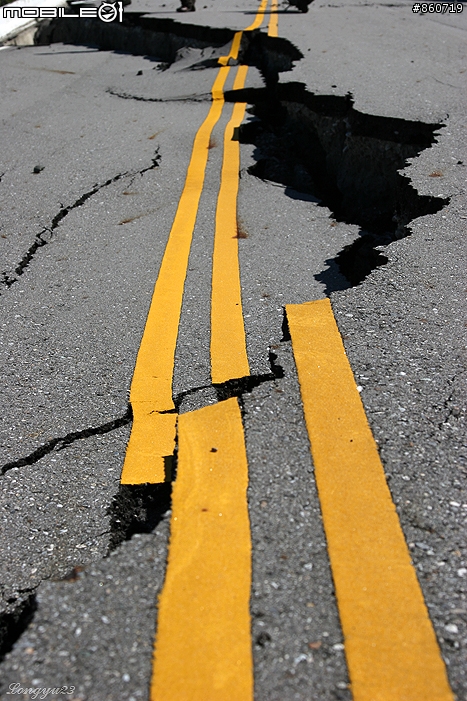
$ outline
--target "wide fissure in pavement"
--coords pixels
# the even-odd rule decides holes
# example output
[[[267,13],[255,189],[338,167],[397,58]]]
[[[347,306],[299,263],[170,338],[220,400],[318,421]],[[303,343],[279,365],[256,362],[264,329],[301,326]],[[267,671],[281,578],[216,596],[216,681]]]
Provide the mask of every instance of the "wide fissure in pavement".
[[[171,508],[171,483],[154,485],[150,484],[140,485],[120,485],[119,489],[107,511],[110,521],[110,529],[109,542],[106,557],[124,542],[130,540],[136,534],[153,532]],[[6,607],[0,614],[0,663],[11,652],[15,644],[26,631],[32,622],[38,606],[36,592],[40,584],[30,589],[20,589],[12,596],[5,601]],[[75,582],[89,563],[76,564],[65,576],[54,581]]]
[[[240,142],[255,144],[256,164],[249,169],[252,175],[286,185],[286,194],[295,198],[314,198],[330,209],[337,221],[358,225],[361,229],[359,238],[340,252],[316,278],[325,285],[326,294],[360,284],[371,271],[388,261],[378,248],[410,234],[409,223],[417,217],[436,213],[450,201],[446,198],[420,195],[411,184],[409,178],[399,173],[407,164],[407,160],[417,156],[436,142],[436,133],[443,125],[365,114],[354,109],[352,96],[318,95],[308,91],[303,83],[278,84],[279,73],[292,70],[294,63],[304,56],[289,40],[256,31],[243,33],[238,59],[238,63],[258,67],[267,86],[262,89],[247,89],[225,92],[225,101],[250,103],[255,120],[240,127]],[[165,69],[176,61],[180,51],[188,47],[220,49],[233,39],[234,30],[181,23],[171,19],[151,17],[129,12],[125,14],[123,24],[105,24],[96,19],[85,19],[80,22],[59,18],[40,26],[35,37],[35,44],[48,44],[56,42],[96,46],[101,49],[120,51],[156,58]],[[192,65],[189,70],[216,67],[219,59],[213,55]],[[126,94],[120,97],[142,99]]]
[[[177,437],[173,455],[165,456],[165,483],[159,484],[120,484],[118,491],[107,511],[110,518],[110,529],[109,552],[118,547],[123,541],[128,540],[136,533],[148,533],[153,531],[171,508],[171,496],[172,482],[176,479],[178,451],[178,442]],[[201,404],[205,405],[205,399],[202,391],[212,387],[215,391],[219,402],[235,397],[241,399],[244,393],[251,393],[253,389],[266,382],[271,382],[284,377],[284,371],[281,365],[277,363],[277,355],[269,350],[269,360],[271,372],[258,375],[253,375],[235,379],[219,384],[212,384],[187,390],[174,397],[174,402],[176,409],[171,411],[178,412],[183,402],[188,395],[199,393]]]
[[[123,542],[130,539],[136,533],[148,533],[153,531],[171,508],[171,497],[172,483],[176,479],[178,451],[178,437],[176,437],[175,449],[173,455],[165,456],[165,483],[159,484],[120,484],[118,491],[107,511],[110,518],[110,529],[109,552],[115,549]],[[199,394],[201,406],[206,404],[203,390],[211,388],[215,390],[219,402],[235,397],[241,399],[244,393],[251,393],[253,389],[266,382],[270,382],[284,377],[284,370],[277,362],[277,356],[270,350],[269,357],[271,372],[260,375],[254,375],[235,379],[219,384],[214,384],[193,388],[178,395],[174,398],[177,413],[188,395]]]
[[[96,47],[102,50],[118,51],[136,55],[141,55],[153,58],[161,64],[159,68],[167,68],[177,60],[180,51],[187,48],[214,49],[224,47],[233,40],[235,33],[234,29],[187,24],[166,18],[156,18],[138,13],[126,12],[121,24],[106,24],[97,19],[83,19],[76,23],[73,19],[59,18],[41,24],[33,40],[36,45],[47,45],[59,42]],[[267,85],[271,86],[277,83],[280,72],[292,70],[294,61],[300,60],[304,55],[288,40],[278,37],[272,37],[258,30],[243,32],[237,61],[230,59],[233,64],[240,64],[258,67]],[[196,62],[189,70],[217,68],[219,64],[217,55]]]
[[[270,382],[284,377],[284,371],[281,365],[277,363],[277,355],[273,352],[269,350],[268,357],[271,372],[267,373],[249,375],[244,377],[232,379],[222,383],[212,383],[188,389],[175,395],[173,400],[176,408],[165,413],[180,412],[184,400],[188,397],[199,393],[201,402],[198,408],[206,405],[206,401],[203,397],[203,390],[214,389],[219,402],[235,397],[241,398],[244,393],[251,393],[253,389],[266,382]]]
[[[135,534],[152,533],[171,508],[171,483],[164,484],[120,485],[107,511],[110,520],[109,529],[109,541],[105,558],[125,541],[129,541]],[[40,586],[39,582],[35,587],[28,589],[18,589],[4,601],[5,608],[0,614],[0,663],[13,648],[32,622],[37,608],[37,599],[36,592]],[[73,567],[63,576],[58,570],[52,574],[52,579],[59,577],[54,581],[76,581],[80,574],[90,563],[77,560]]]
[[[355,110],[351,96],[319,95],[309,92],[302,83],[278,84],[274,89],[248,89],[226,92],[225,101],[249,102],[254,119],[240,128],[239,141],[257,146],[253,156],[257,162],[248,169],[251,174],[286,186],[285,193],[295,199],[313,200],[329,208],[337,221],[358,225],[361,229],[359,238],[340,252],[334,260],[325,261],[330,267],[315,277],[326,285],[326,293],[359,284],[374,268],[388,261],[376,248],[411,234],[408,224],[415,218],[438,212],[450,199],[420,195],[411,184],[409,178],[399,173],[407,164],[407,160],[417,156],[436,142],[436,133],[443,125],[370,115]],[[344,287],[335,275],[336,264],[347,281]]]
[[[181,23],[171,19],[149,17],[141,13],[125,12],[122,23],[106,24],[96,19],[88,18],[76,22],[72,19],[58,18],[41,24],[34,38],[35,45],[46,45],[60,42],[97,47],[102,50],[119,51],[135,55],[146,55],[170,64],[174,62],[179,50],[186,47],[202,48],[223,46],[232,40],[235,32],[231,29],[206,27]]]
[[[0,615],[0,663],[7,653],[11,651],[15,643],[21,636],[32,620],[37,607],[36,597],[35,593],[29,593],[29,595],[6,601],[9,608]]]
[[[277,355],[270,350],[268,356],[271,372],[262,374],[251,375],[241,378],[237,378],[221,383],[212,385],[216,391],[218,401],[220,402],[235,397],[241,398],[243,394],[250,393],[257,387],[265,382],[271,382],[284,377],[284,371],[281,365],[276,363]]]
[[[172,486],[170,482],[159,484],[144,484],[132,485],[120,484],[118,491],[107,511],[110,518],[110,529],[109,552],[113,551],[123,542],[130,539],[137,533],[149,533],[153,531],[171,508],[171,494]]]
[[[105,558],[125,541],[129,541],[135,534],[152,533],[171,508],[171,483],[164,484],[120,485],[107,511],[110,520],[109,529],[109,541]],[[37,607],[37,599],[36,592],[41,583],[30,589],[19,589],[4,602],[5,608],[0,614],[0,663],[13,648],[15,644],[26,631],[33,620]],[[89,561],[80,563],[79,558],[72,568],[63,576],[58,572],[52,573],[52,578],[59,577],[54,581],[76,581],[80,573],[89,565]]]

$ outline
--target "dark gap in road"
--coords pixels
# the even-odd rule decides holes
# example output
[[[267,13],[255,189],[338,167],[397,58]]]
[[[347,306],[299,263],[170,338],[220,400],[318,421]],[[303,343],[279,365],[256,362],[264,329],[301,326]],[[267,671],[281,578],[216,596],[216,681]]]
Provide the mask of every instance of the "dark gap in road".
[[[169,481],[161,484],[142,484],[132,485],[120,484],[118,491],[107,511],[110,518],[110,530],[109,553],[114,550],[122,543],[129,540],[137,533],[149,533],[153,531],[171,508],[171,497],[172,485]]]
[[[288,319],[285,307],[283,309],[283,318],[281,330],[282,330],[282,335],[281,342],[286,342],[291,341],[291,337]]]
[[[53,438],[34,450],[30,454],[18,459],[6,463],[0,467],[0,476],[15,468],[34,464],[50,453],[62,450],[76,441],[91,437],[105,434],[127,425],[133,421],[133,413],[130,403],[125,413],[121,416],[98,426],[93,426],[77,431],[73,431],[57,438]],[[276,364],[277,355],[269,350],[269,362],[271,366],[271,372],[260,375],[251,375],[232,380],[219,384],[212,384],[187,390],[177,395],[174,400],[176,409],[166,413],[178,412],[184,398],[204,389],[215,388],[219,402],[232,397],[238,397],[245,392],[250,392],[264,382],[270,382],[284,377],[284,371],[281,365]],[[165,457],[166,463],[166,471],[167,481],[172,481],[175,470],[176,455],[170,455]]]
[[[113,51],[145,56],[161,63],[164,70],[176,61],[183,49],[189,48],[208,49],[224,49],[232,41],[236,31],[232,29],[189,24],[166,18],[152,17],[140,12],[125,12],[122,23],[104,23],[98,19],[81,19],[78,23],[74,19],[58,18],[43,23],[36,32],[34,39],[35,45],[48,45],[59,42],[76,45],[83,45]],[[283,38],[269,36],[259,30],[243,31],[241,44],[237,61],[231,60],[231,66],[238,63],[258,67],[267,85],[272,86],[277,83],[280,72],[292,70],[294,61],[299,60],[304,56],[292,43]],[[212,55],[193,64],[188,70],[197,70],[219,67],[217,55]]]
[[[161,157],[157,148],[150,166],[135,172],[131,171],[120,173],[104,182],[104,183],[94,185],[93,188],[82,195],[69,206],[62,206],[58,213],[54,216],[49,227],[45,227],[40,233],[36,234],[35,239],[18,264],[14,269],[15,276],[10,273],[5,271],[0,274],[0,284],[7,288],[11,287],[25,271],[33,259],[38,250],[50,242],[54,232],[64,218],[73,210],[81,206],[91,197],[102,189],[114,183],[123,178],[141,175],[159,166]]]
[[[415,218],[437,212],[449,202],[449,198],[419,195],[407,177],[397,172],[407,166],[407,160],[417,156],[436,142],[436,133],[443,125],[364,114],[354,108],[352,96],[318,95],[307,91],[303,83],[290,83],[276,85],[273,90],[255,88],[225,92],[225,100],[232,102],[248,102],[252,107],[248,110],[256,118],[240,127],[239,138],[241,142],[255,145],[255,164],[248,169],[250,173],[262,179],[276,182],[286,186],[285,195],[310,201],[310,196],[317,199],[320,205],[328,207],[337,221],[360,226],[360,237],[340,252],[335,259],[325,261],[329,267],[315,278],[325,284],[327,293],[359,284],[374,268],[387,262],[387,258],[376,249],[411,234],[408,224]],[[336,274],[336,265],[346,282]]]
[[[186,95],[185,96],[162,98],[142,96],[140,95],[135,95],[122,91],[120,91],[114,88],[108,88],[106,92],[111,95],[124,99],[145,102],[159,102],[163,103],[172,102],[212,102],[212,96],[210,93]]]
[[[5,655],[11,651],[14,645],[29,625],[32,620],[37,607],[36,597],[35,593],[30,593],[27,597],[19,601],[15,606],[11,606],[12,602],[10,604],[10,609],[0,615],[0,662],[4,660]]]
[[[71,18],[57,18],[42,24],[37,31],[33,41],[37,45],[47,45],[60,42],[71,44],[97,47],[102,50],[118,51],[135,55],[146,55],[171,64],[176,60],[177,52],[186,47],[203,48],[224,46],[233,39],[235,33],[233,29],[194,25],[167,18],[150,17],[147,13],[125,11],[122,23],[105,23],[97,19],[90,18],[82,19],[78,22]]]
[[[243,32],[239,55],[239,63],[254,67],[260,71],[268,89],[273,89],[279,79],[279,73],[291,71],[294,67],[294,63],[302,59],[303,55],[299,49],[289,41],[281,37],[272,37],[258,30],[250,32]]]
[[[213,386],[211,383],[206,385],[198,386],[181,392],[176,395],[173,400],[175,405],[175,410],[171,410],[166,412],[159,412],[162,413],[172,413],[174,412],[179,413],[181,405],[184,399],[188,397],[204,390],[212,388]]]
[[[110,533],[108,550],[105,558],[122,543],[129,540],[137,533],[150,533],[156,528],[171,507],[171,483],[164,484],[120,485],[111,505],[107,508],[107,513],[110,517]],[[29,589],[18,590],[12,598],[6,599],[6,610],[0,614],[0,663],[26,630],[32,621],[37,608],[36,591],[37,587]],[[67,581],[71,583],[78,580],[82,572],[86,569],[86,565],[76,565],[65,575],[51,581]]]
[[[270,350],[268,356],[271,372],[267,373],[246,376],[229,380],[223,383],[213,383],[192,388],[179,393],[174,397],[175,411],[179,413],[183,400],[188,397],[204,390],[215,389],[218,401],[222,401],[234,397],[239,397],[246,392],[249,393],[256,387],[265,382],[270,382],[284,377],[284,371],[281,365],[276,363],[277,355]],[[170,412],[160,412],[164,414]]]
[[[96,427],[91,427],[77,431],[71,432],[62,437],[55,438],[40,446],[27,456],[5,464],[0,468],[0,474],[4,474],[12,469],[34,464],[46,455],[52,452],[56,452],[65,448],[74,442],[82,439],[97,435],[102,435],[110,432],[128,424],[132,421],[132,410],[130,405],[121,417],[112,420]]]
[[[268,356],[271,369],[270,373],[251,375],[240,378],[231,379],[223,383],[212,385],[216,391],[218,401],[224,401],[233,397],[241,398],[246,393],[251,393],[254,389],[265,382],[269,382],[284,378],[284,371],[281,365],[276,364],[277,355],[270,350]]]

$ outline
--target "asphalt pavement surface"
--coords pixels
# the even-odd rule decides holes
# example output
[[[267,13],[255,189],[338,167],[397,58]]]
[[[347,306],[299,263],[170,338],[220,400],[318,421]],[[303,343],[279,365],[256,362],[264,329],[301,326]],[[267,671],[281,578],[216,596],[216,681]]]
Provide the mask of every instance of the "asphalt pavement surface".
[[[340,620],[293,351],[283,307],[329,297],[441,651],[454,698],[467,701],[467,540],[466,357],[466,44],[467,12],[413,13],[411,2],[313,1],[306,15],[280,5],[277,38],[267,35],[267,24],[241,47],[238,62],[250,65],[244,91],[235,96],[232,70],[225,87],[225,107],[211,137],[208,165],[189,259],[174,368],[173,393],[180,415],[218,402],[210,373],[210,312],[212,244],[224,130],[235,101],[247,102],[247,114],[239,131],[240,169],[237,224],[244,323],[252,381],[239,388],[249,472],[248,502],[252,543],[251,621],[256,701],[350,701],[352,694]],[[164,583],[171,508],[169,484],[134,487],[119,484],[132,420],[129,389],[153,291],[183,187],[195,135],[209,110],[218,57],[228,54],[234,34],[251,23],[258,9],[250,2],[198,1],[195,13],[176,14],[175,1],[132,0],[121,33],[93,19],[39,27],[34,46],[0,45],[0,201],[1,411],[0,546],[3,553],[0,586],[1,698],[29,687],[66,688],[75,701],[149,700],[152,650],[157,623],[157,598]],[[145,12],[153,23],[140,25]]]

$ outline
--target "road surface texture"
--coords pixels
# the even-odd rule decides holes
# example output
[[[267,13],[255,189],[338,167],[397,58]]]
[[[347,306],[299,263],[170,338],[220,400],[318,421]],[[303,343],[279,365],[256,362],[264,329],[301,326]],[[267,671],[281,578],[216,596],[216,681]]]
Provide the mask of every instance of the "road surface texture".
[[[252,0],[198,0],[195,13],[176,14],[176,0],[132,0],[121,24],[89,19],[54,20],[39,27],[32,46],[0,46],[0,251],[1,361],[0,606],[1,698],[33,698],[32,689],[52,689],[46,698],[103,701],[402,701],[467,701],[466,394],[466,44],[467,12],[461,2],[440,13],[413,13],[411,2],[313,1],[307,14],[274,3],[261,12]],[[145,360],[145,338],[164,346],[174,322],[177,345],[165,395],[151,395],[158,367]],[[176,283],[177,262],[162,263],[180,220],[187,263]],[[164,422],[169,449],[145,446],[147,431],[138,412],[147,405],[145,420]],[[327,427],[349,417],[349,434],[365,442],[367,459]],[[164,316],[181,281],[180,318]],[[237,244],[242,296],[235,297]],[[217,511],[205,530],[198,511],[208,513]],[[186,186],[189,162],[199,171]],[[221,527],[221,503],[232,521]],[[198,577],[207,581],[207,594],[196,588]],[[220,482],[208,474],[225,465]],[[125,458],[131,430],[134,451]],[[186,225],[195,199],[193,227]],[[356,454],[357,472],[346,460]]]

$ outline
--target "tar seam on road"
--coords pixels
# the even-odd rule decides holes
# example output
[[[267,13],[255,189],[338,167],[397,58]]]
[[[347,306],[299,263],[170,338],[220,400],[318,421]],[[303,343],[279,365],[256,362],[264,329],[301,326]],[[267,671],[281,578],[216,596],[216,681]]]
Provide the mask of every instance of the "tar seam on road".
[[[392,701],[404,699],[418,701],[453,701],[440,651],[385,477],[378,452],[332,311],[330,300],[326,299],[302,304],[287,305],[286,310],[314,464],[318,491],[345,643],[345,649],[354,701]]]
[[[251,580],[251,540],[246,494],[248,483],[248,469],[241,415],[237,398],[180,415],[178,428],[179,438],[178,471],[173,490],[170,545],[166,579],[159,601],[158,624],[150,697],[151,701],[204,701],[218,699],[225,701],[253,701],[253,678],[249,604]]]

